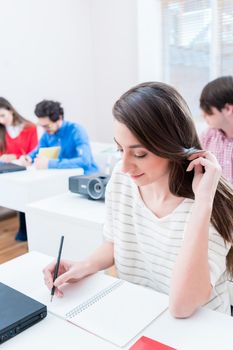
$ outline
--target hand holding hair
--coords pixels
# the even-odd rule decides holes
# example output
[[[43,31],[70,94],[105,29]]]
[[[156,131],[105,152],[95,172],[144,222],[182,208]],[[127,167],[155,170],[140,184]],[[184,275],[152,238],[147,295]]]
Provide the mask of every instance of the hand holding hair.
[[[203,151],[197,154],[192,154],[188,159],[190,163],[185,171],[190,171],[194,170],[194,176],[192,185],[194,194],[195,194],[195,199],[202,197],[203,198],[208,198],[213,201],[217,186],[221,176],[221,167],[218,162],[215,156],[211,152],[207,151]]]

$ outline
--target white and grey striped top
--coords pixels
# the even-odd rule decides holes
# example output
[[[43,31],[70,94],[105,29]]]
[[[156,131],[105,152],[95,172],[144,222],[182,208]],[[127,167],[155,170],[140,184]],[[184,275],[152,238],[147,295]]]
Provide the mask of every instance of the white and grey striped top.
[[[104,235],[105,239],[114,242],[114,252],[115,264],[118,275],[118,277],[140,285],[147,286],[163,293],[169,294],[170,283],[173,267],[182,245],[185,227],[190,215],[194,201],[190,199],[186,199],[171,213],[165,217],[159,218],[151,211],[146,207],[135,184],[128,175],[124,174],[120,171],[120,164],[117,164],[107,187],[106,194],[106,217],[104,231]],[[226,256],[230,248],[229,244],[225,245],[224,241],[212,225],[210,225],[209,234],[209,252],[208,250],[211,281],[213,288],[211,299],[205,306],[226,313],[230,314],[230,305],[227,287]]]

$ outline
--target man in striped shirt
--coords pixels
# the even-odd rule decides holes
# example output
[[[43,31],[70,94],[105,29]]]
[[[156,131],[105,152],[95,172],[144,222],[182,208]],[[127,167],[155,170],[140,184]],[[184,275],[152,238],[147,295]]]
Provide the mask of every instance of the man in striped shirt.
[[[209,128],[201,134],[200,138],[203,149],[211,151],[217,158],[222,168],[222,172],[226,179],[233,183],[233,76],[223,76],[212,81],[205,86],[201,94],[200,101],[200,106],[203,112],[205,120],[209,126]]]

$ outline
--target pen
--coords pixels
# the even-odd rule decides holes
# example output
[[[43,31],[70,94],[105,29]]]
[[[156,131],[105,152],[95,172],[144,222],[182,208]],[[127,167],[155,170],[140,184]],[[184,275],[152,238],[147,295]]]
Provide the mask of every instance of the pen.
[[[60,262],[61,254],[63,245],[64,237],[62,234],[61,238],[59,250],[56,264],[55,269],[53,280],[53,282],[56,280],[58,273]],[[56,286],[55,288],[54,284],[51,291],[51,301],[50,299],[51,303],[54,295]]]

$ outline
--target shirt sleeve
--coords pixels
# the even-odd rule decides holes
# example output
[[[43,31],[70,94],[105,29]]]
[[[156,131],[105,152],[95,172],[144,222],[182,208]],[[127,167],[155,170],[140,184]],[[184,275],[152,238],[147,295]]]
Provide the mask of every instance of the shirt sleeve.
[[[87,173],[90,168],[92,167],[93,159],[88,137],[86,132],[84,128],[80,126],[76,125],[72,131],[71,135],[69,136],[72,138],[75,145],[76,154],[74,157],[70,158],[63,158],[55,160],[50,160],[48,166],[50,168],[83,168],[85,173]],[[98,167],[96,165],[96,171],[98,171]]]
[[[84,143],[80,145],[77,145],[76,149],[77,153],[77,157],[69,158],[65,158],[54,160],[50,160],[49,163],[49,168],[61,168],[59,169],[66,168],[83,168],[84,170],[89,168],[92,162],[91,150],[89,144]]]

